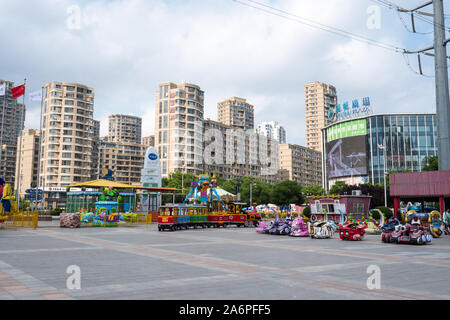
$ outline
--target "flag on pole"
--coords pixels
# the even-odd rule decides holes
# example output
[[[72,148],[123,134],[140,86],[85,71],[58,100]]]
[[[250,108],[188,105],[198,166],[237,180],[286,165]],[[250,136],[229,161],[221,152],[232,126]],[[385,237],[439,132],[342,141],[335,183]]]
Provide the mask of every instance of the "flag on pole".
[[[13,98],[17,98],[25,94],[25,84],[20,86],[12,88],[11,93]]]
[[[32,101],[41,101],[42,99],[42,90],[38,90],[40,91],[36,91],[29,94],[29,100]]]
[[[7,85],[3,84],[1,85],[0,86],[0,96],[5,96],[6,94],[6,86]]]

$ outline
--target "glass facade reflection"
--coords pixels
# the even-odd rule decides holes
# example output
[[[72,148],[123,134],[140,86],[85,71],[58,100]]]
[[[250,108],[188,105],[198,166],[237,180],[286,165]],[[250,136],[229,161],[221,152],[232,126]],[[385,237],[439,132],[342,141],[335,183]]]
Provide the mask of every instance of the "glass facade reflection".
[[[425,158],[431,156],[436,156],[438,152],[437,145],[437,133],[436,114],[380,114],[359,118],[366,119],[367,130],[366,141],[368,176],[362,177],[362,180],[376,184],[383,183],[383,175],[385,168],[384,150],[380,147],[385,146],[386,150],[386,171],[396,171],[400,172],[407,170],[415,172],[419,172],[425,164]],[[327,128],[332,128],[334,124],[324,129],[324,140],[323,144],[325,152],[323,154],[323,170],[327,171],[326,165],[327,159],[326,141],[327,137]],[[326,177],[324,183],[327,188],[334,183],[328,179],[328,173],[325,172],[324,177]]]

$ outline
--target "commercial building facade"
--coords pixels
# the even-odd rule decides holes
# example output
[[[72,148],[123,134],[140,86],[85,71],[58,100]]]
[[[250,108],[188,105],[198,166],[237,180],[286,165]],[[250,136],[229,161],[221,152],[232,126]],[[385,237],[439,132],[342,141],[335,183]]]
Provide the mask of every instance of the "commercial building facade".
[[[280,144],[279,149],[279,159],[280,169],[286,170],[288,173],[288,179],[290,180],[299,182],[302,186],[317,185],[322,185],[322,176],[321,153],[314,150],[299,145],[291,144]]]
[[[306,147],[322,153],[322,129],[329,124],[328,115],[329,110],[335,108],[337,103],[337,94],[335,86],[315,81],[317,82],[308,83],[305,87],[305,119],[306,141]]]
[[[323,183],[326,188],[331,186],[337,181],[344,181],[349,184],[371,183],[375,184],[384,183],[384,172],[405,171],[420,172],[425,164],[425,159],[430,156],[437,156],[437,133],[436,114],[428,113],[400,113],[398,114],[377,114],[341,121],[328,126],[323,129],[323,153],[322,166],[324,174],[324,179]]]

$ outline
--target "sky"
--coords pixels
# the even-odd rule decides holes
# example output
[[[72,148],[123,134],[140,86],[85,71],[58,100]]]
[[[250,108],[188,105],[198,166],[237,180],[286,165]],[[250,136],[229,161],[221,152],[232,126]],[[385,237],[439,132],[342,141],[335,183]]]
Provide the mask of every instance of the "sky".
[[[265,121],[277,121],[287,130],[287,143],[306,145],[305,126],[304,85],[316,80],[334,85],[337,89],[339,103],[369,96],[374,113],[395,112],[435,112],[433,57],[422,57],[424,76],[418,75],[417,57],[413,55],[406,59],[402,54],[336,35],[287,19],[254,9],[230,0],[0,0],[0,79],[14,81],[18,86],[27,77],[27,93],[38,91],[46,83],[54,81],[81,83],[95,89],[94,118],[101,121],[101,135],[107,135],[108,114],[132,114],[143,118],[143,136],[154,134],[155,97],[159,83],[184,81],[199,85],[205,92],[205,118],[217,119],[217,103],[233,96],[243,97],[255,107],[255,125]],[[432,45],[432,24],[416,21],[416,29],[424,34],[410,33],[410,17],[367,0],[257,0],[263,3],[284,11],[372,39],[410,50],[416,50]],[[27,101],[26,128],[39,128],[40,103]],[[420,4],[422,0],[393,0],[397,5],[407,8]]]

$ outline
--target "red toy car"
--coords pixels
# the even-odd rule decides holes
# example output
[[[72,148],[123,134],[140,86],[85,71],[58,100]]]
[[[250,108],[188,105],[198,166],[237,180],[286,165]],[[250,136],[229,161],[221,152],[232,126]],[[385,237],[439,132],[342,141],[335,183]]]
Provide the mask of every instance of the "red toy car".
[[[343,240],[352,240],[350,241],[362,240],[366,232],[365,229],[367,227],[356,223],[350,223],[343,225],[339,225],[339,231],[340,239]]]

